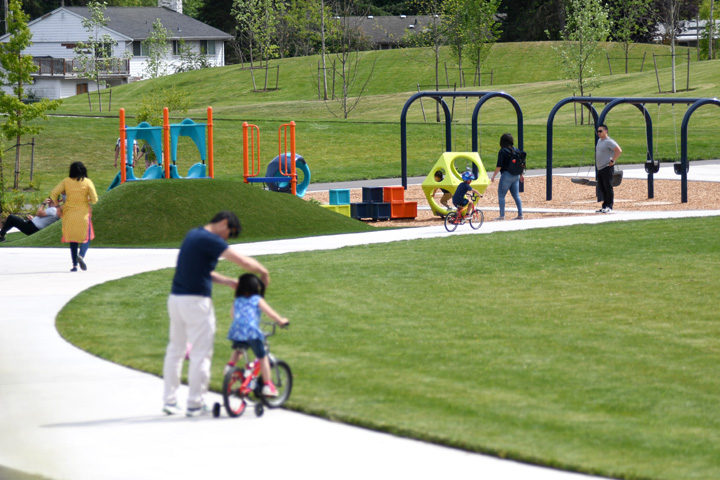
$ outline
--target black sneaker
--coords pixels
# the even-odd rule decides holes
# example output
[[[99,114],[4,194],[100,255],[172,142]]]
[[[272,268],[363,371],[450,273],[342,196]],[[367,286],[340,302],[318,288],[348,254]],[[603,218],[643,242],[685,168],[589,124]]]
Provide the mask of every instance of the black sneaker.
[[[5,242],[6,240],[5,236],[4,235],[0,235],[0,242]]]
[[[78,255],[78,263],[81,269],[81,270],[86,271],[87,269],[86,263],[84,261],[83,257]]]

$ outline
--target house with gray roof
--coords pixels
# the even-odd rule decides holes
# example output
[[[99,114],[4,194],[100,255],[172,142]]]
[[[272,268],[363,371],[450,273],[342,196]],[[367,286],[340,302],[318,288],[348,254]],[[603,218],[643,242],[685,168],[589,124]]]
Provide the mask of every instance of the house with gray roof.
[[[440,22],[439,17],[427,15],[371,16],[354,16],[348,17],[349,24],[361,31],[371,42],[375,49],[387,49],[396,48],[400,46],[404,37],[415,32],[421,32],[431,26],[433,22]]]
[[[147,52],[143,43],[151,34],[154,21],[158,19],[169,32],[170,52],[164,60],[167,73],[173,73],[180,62],[180,52],[181,40],[196,53],[202,54],[211,66],[224,66],[225,41],[232,39],[230,35],[182,14],[182,0],[158,0],[158,7],[107,7],[103,15],[109,20],[107,26],[101,29],[100,36],[109,35],[116,43],[108,53],[112,60],[100,78],[107,85],[101,85],[101,89],[140,80],[147,77]],[[79,66],[74,49],[79,42],[87,42],[90,34],[82,25],[82,20],[91,18],[87,7],[61,7],[28,23],[33,43],[24,53],[32,56],[39,69],[33,74],[34,84],[28,88],[41,98],[57,99],[97,90],[97,85],[92,79],[84,78],[78,71]],[[0,36],[0,42],[8,41],[8,35]]]

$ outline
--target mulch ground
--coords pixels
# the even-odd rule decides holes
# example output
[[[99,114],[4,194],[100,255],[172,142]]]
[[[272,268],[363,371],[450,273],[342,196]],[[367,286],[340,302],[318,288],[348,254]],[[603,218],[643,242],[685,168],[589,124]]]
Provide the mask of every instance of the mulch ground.
[[[688,203],[681,203],[681,182],[674,180],[654,180],[654,198],[648,199],[647,180],[624,179],[619,187],[615,188],[615,211],[666,211],[689,210],[720,210],[720,182],[688,182]],[[594,187],[573,183],[569,177],[553,177],[552,201],[546,201],[546,176],[526,177],[524,190],[521,194],[525,219],[554,217],[572,215],[585,215],[601,207],[596,199]],[[418,202],[418,216],[414,219],[396,219],[388,221],[371,221],[367,224],[379,227],[415,226],[442,225],[442,219],[433,215],[432,211],[420,207],[429,206],[420,185],[412,185],[405,192],[405,200]],[[479,203],[479,207],[485,210],[485,221],[496,221],[498,214],[497,182],[489,186]],[[308,192],[304,198],[308,199],[313,198],[325,204],[329,203],[329,192]],[[515,205],[509,193],[506,198],[507,218],[513,218]],[[350,190],[351,203],[362,202],[362,190],[359,188]],[[549,209],[554,211],[546,212],[532,212],[531,209]]]

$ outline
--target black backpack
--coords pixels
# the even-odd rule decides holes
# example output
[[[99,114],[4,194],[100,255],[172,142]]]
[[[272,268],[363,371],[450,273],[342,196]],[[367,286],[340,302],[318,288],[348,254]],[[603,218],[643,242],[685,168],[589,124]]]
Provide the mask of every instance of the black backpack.
[[[521,175],[525,172],[526,166],[526,152],[517,149],[513,147],[508,148],[509,153],[510,152],[506,161],[506,169],[510,174],[515,175]]]

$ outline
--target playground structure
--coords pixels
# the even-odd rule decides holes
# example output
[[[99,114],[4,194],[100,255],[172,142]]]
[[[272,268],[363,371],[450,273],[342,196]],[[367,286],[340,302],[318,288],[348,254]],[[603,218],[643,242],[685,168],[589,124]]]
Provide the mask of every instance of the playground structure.
[[[489,178],[479,155],[477,152],[445,152],[440,157],[422,184],[422,189],[432,210],[436,215],[446,217],[451,211],[438,204],[433,195],[433,193],[437,188],[441,188],[453,193],[462,182],[461,176],[463,172],[457,169],[457,162],[465,161],[467,165],[466,170],[472,170],[476,178],[469,184],[482,195],[490,184]],[[435,180],[435,173],[439,171],[442,172],[444,178],[440,181]]]
[[[244,170],[243,177],[245,183],[265,183],[271,191],[290,193],[302,198],[305,194],[311,178],[311,172],[303,156],[296,153],[295,146],[295,121],[281,125],[278,130],[278,155],[269,163],[264,177],[259,176],[261,168],[260,155],[260,127],[243,122],[243,160]],[[303,177],[302,182],[298,183],[297,170],[302,171]],[[289,136],[290,149],[288,152],[288,130]]]
[[[619,104],[629,104],[635,106],[643,115],[646,123],[647,155],[645,162],[645,170],[648,175],[648,199],[654,198],[654,192],[653,175],[659,171],[660,161],[653,158],[652,119],[644,104],[685,104],[689,106],[683,118],[681,128],[681,152],[680,161],[674,164],[675,173],[681,175],[681,203],[687,203],[687,175],[689,168],[689,163],[687,157],[687,136],[689,120],[693,113],[701,106],[711,104],[720,106],[720,101],[716,98],[659,98],[591,97],[568,97],[557,103],[550,112],[547,124],[547,143],[546,152],[547,156],[546,177],[546,201],[552,200],[553,134],[553,124],[555,116],[561,107],[569,103],[578,103],[587,108],[593,116],[595,128],[605,123],[605,119],[611,110]],[[592,103],[604,103],[605,107],[599,115]],[[595,131],[595,144],[597,144],[598,137]],[[598,190],[598,200],[601,200],[600,195]]]
[[[163,108],[163,126],[153,126],[143,121],[136,127],[127,127],[125,123],[125,110],[120,108],[120,150],[121,166],[120,170],[108,189],[109,190],[128,181],[168,178],[195,178],[214,178],[213,137],[212,107],[207,107],[207,124],[199,124],[188,118],[184,119],[180,124],[170,124],[168,108]],[[186,177],[181,177],[176,166],[178,145],[180,137],[189,137],[198,149],[201,161],[191,166]],[[152,165],[146,170],[141,178],[137,178],[134,173],[133,143],[137,140],[145,140],[157,158],[162,160],[162,165],[158,164]],[[204,134],[207,127],[207,142]]]
[[[414,95],[406,102],[401,114],[401,164],[402,186],[407,190],[407,113],[411,105],[417,100],[428,97],[433,99],[441,106],[445,116],[445,151],[440,157],[427,177],[422,183],[422,187],[429,204],[434,213],[441,216],[446,216],[450,212],[436,202],[432,194],[438,187],[453,193],[461,181],[462,172],[457,169],[456,162],[464,160],[475,176],[475,180],[471,182],[471,186],[482,194],[491,183],[478,152],[478,123],[480,110],[487,101],[493,98],[503,98],[509,101],[516,111],[518,131],[518,148],[523,151],[524,136],[522,111],[517,101],[507,93],[499,91],[484,92],[424,91]],[[444,97],[477,97],[478,101],[474,107],[471,121],[472,129],[472,152],[453,152],[452,143],[452,116]],[[435,180],[434,175],[438,170],[442,171],[444,176],[443,180],[439,182]]]

